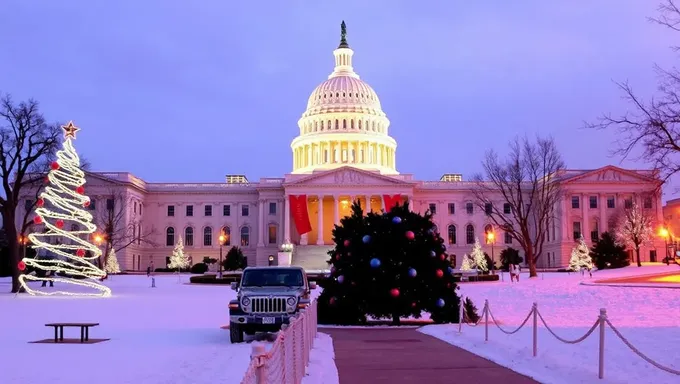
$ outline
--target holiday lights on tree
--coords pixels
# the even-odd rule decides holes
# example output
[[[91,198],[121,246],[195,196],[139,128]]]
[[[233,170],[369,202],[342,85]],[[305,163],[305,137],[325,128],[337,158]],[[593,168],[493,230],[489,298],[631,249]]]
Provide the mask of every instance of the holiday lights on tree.
[[[570,259],[569,265],[569,269],[576,272],[583,270],[591,271],[593,267],[593,263],[592,259],[590,255],[590,251],[582,235],[577,245],[573,248]]]
[[[474,264],[472,260],[468,254],[464,254],[462,259],[462,263],[460,269],[460,270],[465,271],[469,271],[473,269]]]
[[[29,240],[36,251],[43,250],[56,256],[52,258],[24,258],[19,264],[19,269],[23,270],[29,267],[53,273],[51,277],[40,277],[29,274],[22,274],[19,278],[22,287],[31,295],[99,296],[106,297],[111,296],[111,290],[98,281],[107,275],[92,262],[101,257],[101,250],[87,239],[96,229],[92,215],[85,209],[90,203],[90,199],[85,194],[85,175],[80,166],[80,160],[73,145],[73,141],[79,128],[71,122],[61,128],[65,131],[63,148],[56,153],[57,160],[52,163],[47,178],[49,183],[41,194],[36,204],[34,224],[44,226],[45,231],[29,234]],[[50,281],[89,288],[86,292],[52,291],[44,291],[31,288],[28,281]]]
[[[618,242],[635,250],[637,265],[641,268],[640,249],[641,246],[650,242],[654,236],[653,227],[652,216],[647,214],[641,210],[637,204],[633,202],[631,208],[625,210],[616,227],[615,236]]]
[[[188,255],[184,254],[184,247],[182,237],[180,236],[171,256],[170,257],[170,263],[166,266],[170,269],[177,269],[178,275],[178,279],[180,279],[180,270],[190,267],[190,259]]]
[[[475,244],[474,244],[470,255],[474,268],[481,272],[488,272],[488,266],[486,256],[483,251],[480,244],[478,238],[475,238]]]
[[[105,267],[105,272],[108,274],[116,274],[121,272],[119,264],[116,256],[115,251],[113,248],[111,248],[108,255]]]

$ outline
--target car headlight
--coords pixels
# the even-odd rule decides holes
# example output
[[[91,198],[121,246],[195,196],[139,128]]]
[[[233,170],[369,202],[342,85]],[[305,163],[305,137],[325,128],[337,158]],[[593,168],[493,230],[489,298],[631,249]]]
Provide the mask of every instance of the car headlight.
[[[289,297],[287,300],[287,302],[288,306],[292,306],[296,304],[297,303],[297,299],[294,297]]]
[[[251,301],[248,297],[244,297],[243,299],[242,297],[241,304],[244,306],[249,306],[251,302]]]

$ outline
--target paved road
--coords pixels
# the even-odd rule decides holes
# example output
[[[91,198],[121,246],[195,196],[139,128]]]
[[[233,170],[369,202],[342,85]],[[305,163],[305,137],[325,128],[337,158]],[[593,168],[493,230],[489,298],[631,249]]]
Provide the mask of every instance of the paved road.
[[[335,359],[339,374],[340,384],[372,384],[389,383],[448,384],[456,382],[469,384],[480,383],[536,383],[536,381],[431,336],[420,333],[413,329],[377,328],[375,329],[324,329],[320,331],[332,335],[335,352]]]

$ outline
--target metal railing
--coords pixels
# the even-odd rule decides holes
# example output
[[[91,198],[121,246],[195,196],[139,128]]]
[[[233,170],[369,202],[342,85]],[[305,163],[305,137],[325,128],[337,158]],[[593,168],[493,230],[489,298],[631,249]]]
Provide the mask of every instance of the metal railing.
[[[474,327],[478,326],[480,322],[484,321],[485,331],[485,342],[489,341],[489,317],[491,317],[491,322],[502,332],[508,335],[515,334],[525,326],[531,317],[532,321],[532,327],[533,357],[537,357],[538,347],[538,322],[541,321],[547,331],[560,342],[568,344],[577,344],[585,340],[599,328],[599,344],[598,377],[604,379],[604,370],[605,330],[607,325],[611,328],[612,332],[632,351],[641,358],[653,366],[664,371],[674,375],[680,375],[680,371],[663,365],[653,360],[638,349],[628,340],[620,332],[611,322],[607,317],[606,309],[602,308],[597,319],[584,335],[574,340],[568,340],[557,335],[548,325],[545,319],[538,309],[538,304],[534,302],[531,309],[521,324],[513,330],[507,330],[501,327],[491,311],[488,300],[485,300],[483,311],[476,322],[470,322],[465,320],[470,316],[465,316],[464,302],[464,298],[461,298],[460,305],[459,333],[462,333],[462,325],[465,324]]]
[[[269,351],[266,351],[265,346],[259,343],[254,343],[252,347],[251,362],[240,384],[300,384],[306,373],[306,369],[309,362],[310,353],[317,333],[317,301],[313,300],[311,304],[305,309],[300,310],[298,314],[288,324],[283,326]]]

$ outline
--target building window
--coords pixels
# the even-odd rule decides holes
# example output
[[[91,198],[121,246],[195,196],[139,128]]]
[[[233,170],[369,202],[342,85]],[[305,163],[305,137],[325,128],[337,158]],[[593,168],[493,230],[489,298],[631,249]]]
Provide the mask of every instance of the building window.
[[[579,240],[581,236],[581,223],[579,222],[573,222],[573,239],[575,240]]]
[[[142,206],[143,206],[141,202],[139,204],[139,214],[141,217],[142,213]]]
[[[503,204],[503,213],[506,214],[510,214],[511,212],[511,207],[510,203],[507,203],[507,202]]]
[[[242,227],[240,231],[240,240],[241,246],[249,246],[249,240],[250,234],[249,227]]]
[[[656,250],[650,250],[649,253],[649,261],[652,262],[656,262],[657,260],[657,254]]]
[[[595,229],[591,231],[590,235],[591,239],[591,242],[594,243],[598,241],[599,239],[599,231],[596,229]]]
[[[626,198],[624,201],[624,205],[625,209],[631,209],[633,204],[632,199],[630,198]]]
[[[173,205],[168,205],[167,208],[167,216],[170,217],[174,217],[175,213],[175,206]]]
[[[212,228],[210,227],[205,227],[203,233],[204,238],[203,239],[203,245],[206,246],[211,246],[212,244]]]
[[[512,244],[512,237],[511,233],[506,231],[505,233],[504,231],[504,243],[507,244]]]
[[[572,195],[571,202],[572,209],[576,209],[580,208],[580,201],[579,196],[573,196]]]
[[[429,209],[432,214],[436,214],[436,209],[437,207],[435,203],[430,203],[429,205]]]
[[[110,211],[113,211],[114,209],[114,199],[107,199],[106,202],[106,209]]]
[[[589,207],[592,209],[596,209],[598,206],[598,200],[597,196],[590,196],[589,199]]]
[[[449,203],[448,206],[449,213],[450,215],[454,215],[455,213],[455,203]]]
[[[92,198],[89,202],[87,209],[92,211],[96,210],[96,201],[93,199]],[[140,207],[140,213],[141,211],[141,205]]]
[[[227,246],[231,245],[231,238],[230,227],[228,226],[224,226],[223,228],[222,226],[221,233],[225,236],[225,240],[223,245]]]
[[[268,229],[268,243],[271,244],[277,244],[277,226],[274,224],[269,224]]]
[[[223,205],[223,216],[230,216],[231,211],[230,206],[231,205]]]
[[[173,246],[175,242],[174,239],[175,232],[173,227],[168,227],[166,231],[166,246]]]
[[[474,212],[474,206],[472,202],[468,202],[467,204],[466,202],[466,210],[467,214],[472,215]]]
[[[28,199],[26,200],[25,201],[25,211],[27,211],[27,212],[32,210],[34,202],[33,201],[33,200]]]
[[[475,237],[474,228],[472,224],[468,224],[466,227],[466,243],[469,244],[474,244],[475,242]]]
[[[193,246],[193,238],[194,232],[192,227],[187,227],[185,230],[185,245],[188,246]]]
[[[207,205],[205,206],[204,207],[204,216],[212,216],[212,205]]]
[[[610,209],[614,209],[616,204],[615,203],[615,197],[611,196],[609,197],[607,197],[607,208]]]
[[[491,215],[493,210],[493,206],[492,203],[485,203],[485,214],[487,215]]]
[[[644,200],[643,205],[644,209],[651,209],[652,207],[652,198],[650,197],[645,197]]]
[[[187,205],[185,209],[185,213],[187,217],[192,217],[193,215],[193,205]]]
[[[242,214],[242,216],[249,216],[249,205],[247,204],[245,204],[241,206]]]
[[[452,224],[448,226],[448,244],[456,244],[457,240],[457,236],[456,229],[455,225]]]
[[[137,211],[137,202],[135,201],[133,205],[133,211],[136,215]]]
[[[276,215],[277,211],[277,203],[275,202],[270,202],[269,205],[269,215]]]

